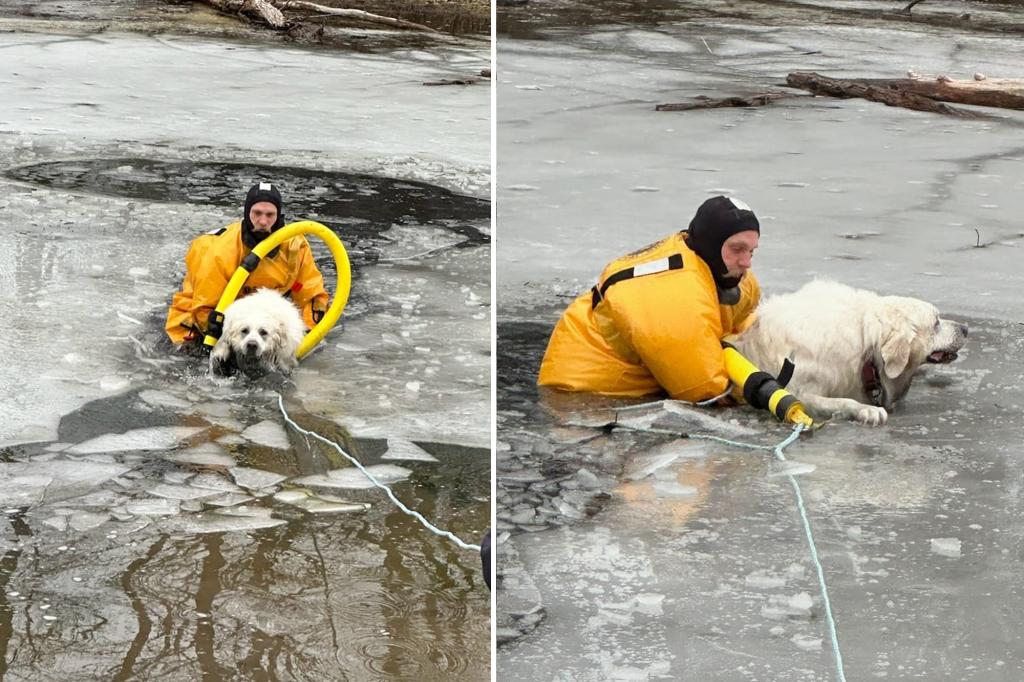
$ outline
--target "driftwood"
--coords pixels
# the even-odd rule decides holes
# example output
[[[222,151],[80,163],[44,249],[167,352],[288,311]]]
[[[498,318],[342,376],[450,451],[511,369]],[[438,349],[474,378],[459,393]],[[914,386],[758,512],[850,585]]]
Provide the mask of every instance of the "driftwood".
[[[423,82],[424,86],[464,85],[469,85],[484,81],[490,81],[491,72],[489,68],[484,68],[479,72],[478,76],[472,76],[454,79],[443,79],[436,81]]]
[[[881,81],[881,85],[875,82],[860,80],[832,79],[813,72],[795,72],[788,75],[786,81],[789,86],[810,91],[815,94],[822,94],[840,98],[861,98],[882,103],[888,105],[970,119],[989,118],[987,115],[971,111],[959,109],[927,96],[893,86],[897,81]],[[967,104],[976,104],[969,97],[957,101]]]
[[[283,10],[307,10],[323,15],[353,19],[396,27],[439,33],[436,29],[425,25],[400,19],[375,14],[356,9],[334,8],[303,0],[203,0],[208,4],[222,12],[250,16],[254,15],[271,27],[278,30],[287,28],[288,24],[283,14]]]
[[[1024,79],[987,78],[979,74],[974,80],[953,80],[943,77],[932,79],[917,78],[895,79],[857,79],[858,82],[877,87],[894,89],[919,95],[937,101],[1007,109],[1024,110]]]
[[[776,100],[797,96],[792,94],[782,93],[765,93],[746,97],[734,96],[714,99],[706,96],[696,96],[689,102],[659,104],[655,107],[655,111],[686,111],[690,110],[729,107],[745,107],[764,106]]]

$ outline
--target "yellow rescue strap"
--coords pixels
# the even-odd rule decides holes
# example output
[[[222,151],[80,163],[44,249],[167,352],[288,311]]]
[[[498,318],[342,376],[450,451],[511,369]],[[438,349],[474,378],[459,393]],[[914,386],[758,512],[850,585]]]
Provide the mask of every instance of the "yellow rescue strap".
[[[231,277],[208,323],[208,332],[204,339],[204,345],[211,347],[216,344],[223,321],[223,313],[235,299],[251,272],[255,270],[264,256],[289,238],[303,234],[313,234],[321,238],[328,246],[335,260],[337,275],[337,289],[329,307],[324,316],[307,334],[296,351],[296,357],[301,359],[313,349],[336,323],[348,300],[351,284],[351,268],[347,253],[341,241],[334,232],[322,224],[312,221],[300,221],[280,228],[256,245]]]

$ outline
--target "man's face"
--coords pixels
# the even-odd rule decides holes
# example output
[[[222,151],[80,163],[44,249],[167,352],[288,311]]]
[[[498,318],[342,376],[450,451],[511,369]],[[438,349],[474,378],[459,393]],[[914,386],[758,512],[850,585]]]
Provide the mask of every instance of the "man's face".
[[[753,253],[758,246],[759,232],[752,230],[736,233],[724,242],[721,253],[722,259],[727,269],[727,277],[740,278],[751,266]]]
[[[278,212],[276,206],[272,202],[266,201],[261,201],[252,205],[249,212],[249,219],[253,226],[255,232],[269,233],[277,220]]]

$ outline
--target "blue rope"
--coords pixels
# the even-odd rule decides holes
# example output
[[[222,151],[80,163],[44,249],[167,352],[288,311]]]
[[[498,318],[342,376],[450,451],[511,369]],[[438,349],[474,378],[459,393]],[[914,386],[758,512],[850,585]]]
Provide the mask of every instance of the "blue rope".
[[[418,520],[423,526],[436,535],[448,538],[461,548],[480,552],[481,546],[465,542],[450,532],[437,528],[418,512],[408,508],[397,498],[389,487],[378,480],[358,461],[346,452],[336,443],[315,432],[306,430],[301,427],[290,418],[284,407],[282,398],[279,393],[278,398],[280,410],[286,422],[299,432],[332,446],[362,472],[375,486],[384,490],[395,505],[406,514]]]
[[[840,682],[846,682],[836,625],[832,610],[824,575],[824,570],[819,557],[799,484],[793,474],[786,474],[794,490],[798,508],[802,521],[812,561],[815,567],[836,664],[837,678]],[[797,440],[805,427],[798,423],[786,439],[774,446],[745,443],[711,435],[687,434],[689,439],[712,441],[736,447],[757,450],[770,450],[777,459],[783,462],[788,461],[782,451]],[[677,436],[680,433],[653,429],[637,429],[626,425],[625,428],[650,432],[672,433]]]

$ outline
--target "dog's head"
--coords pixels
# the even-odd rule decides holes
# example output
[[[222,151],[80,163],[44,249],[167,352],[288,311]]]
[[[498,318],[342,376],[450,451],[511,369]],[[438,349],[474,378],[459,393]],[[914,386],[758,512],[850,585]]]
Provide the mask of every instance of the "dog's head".
[[[236,301],[225,312],[222,335],[211,356],[212,366],[215,374],[232,374],[235,367],[250,376],[258,376],[274,370],[289,370],[296,364],[295,353],[302,340],[304,331],[301,318],[293,305],[272,291],[261,291]]]
[[[891,411],[893,403],[902,398],[909,389],[915,371],[924,363],[949,363],[956,359],[958,351],[964,346],[968,332],[967,326],[957,322],[940,318],[936,307],[926,302],[913,298],[889,296],[883,298],[874,326],[873,360],[878,370],[878,378],[882,391],[880,399],[881,406]]]

